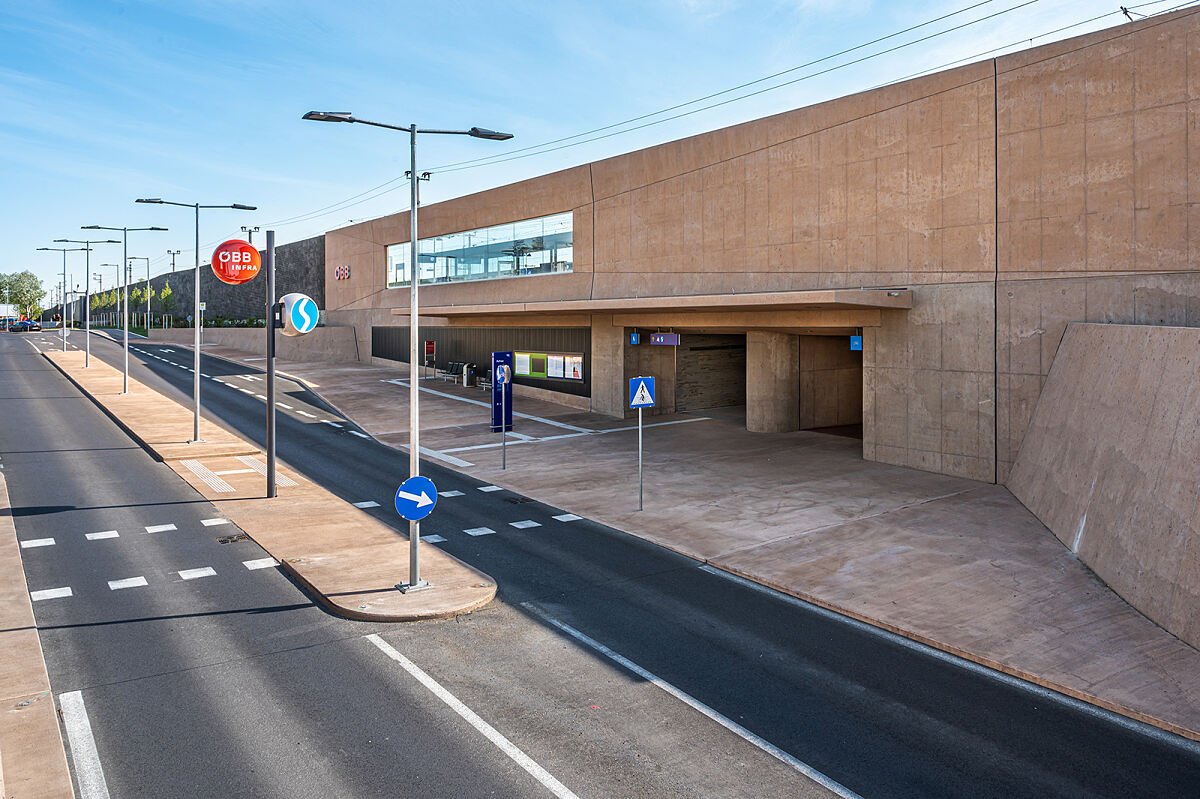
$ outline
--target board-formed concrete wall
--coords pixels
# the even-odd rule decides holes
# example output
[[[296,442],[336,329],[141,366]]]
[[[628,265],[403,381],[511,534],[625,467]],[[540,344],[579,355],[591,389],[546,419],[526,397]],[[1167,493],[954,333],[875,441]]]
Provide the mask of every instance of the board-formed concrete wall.
[[[304,336],[289,337],[278,334],[276,338],[276,350],[278,357],[287,360],[299,361],[356,362],[360,360],[353,327],[319,327]],[[203,332],[203,344],[224,346],[259,355],[265,355],[266,345],[266,330],[259,328],[205,328]],[[155,329],[150,332],[151,341],[192,345],[195,330],[188,328],[175,328],[164,330]]]
[[[1057,537],[1135,608],[1188,643],[1200,646],[1200,444],[1200,328],[1071,323],[1065,330],[1009,478],[1008,487]]]

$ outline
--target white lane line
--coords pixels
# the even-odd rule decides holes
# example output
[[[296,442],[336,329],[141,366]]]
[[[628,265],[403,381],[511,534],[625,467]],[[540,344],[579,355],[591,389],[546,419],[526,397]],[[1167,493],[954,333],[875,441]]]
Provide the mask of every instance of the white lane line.
[[[533,602],[524,602],[520,604],[552,625],[595,651],[604,655],[692,708],[793,769],[845,799],[862,799],[859,795],[740,725],[625,657],[574,628],[554,618]]]
[[[473,466],[474,464],[447,454],[444,452],[432,450],[422,446],[419,453],[429,458],[442,461],[461,468],[468,468]],[[399,448],[409,450],[409,444],[404,444]]]
[[[243,564],[248,570],[255,570],[273,567],[276,563],[275,559],[270,557],[265,558],[244,561]]]
[[[201,376],[205,378],[212,379],[210,375],[203,373],[201,373]]]
[[[412,676],[545,787],[558,799],[578,799],[577,796],[508,739],[480,717],[446,689],[384,640],[377,634],[370,634],[365,637]]]
[[[175,524],[171,523],[172,524],[166,524],[146,526],[145,529],[146,533],[155,533],[178,530]]]
[[[106,531],[90,533],[85,534],[85,538],[88,540],[99,540],[119,537],[119,532],[115,530],[109,530],[111,531]]]
[[[112,581],[108,581],[109,590],[117,590],[134,587],[146,586],[148,584],[145,576],[137,576],[139,577],[128,578]]]
[[[76,778],[79,789],[80,799],[108,799],[109,793],[82,695],[80,691],[59,694],[59,704],[64,727],[67,733]]]
[[[554,520],[562,522],[571,522],[581,520],[582,517],[572,513],[564,513],[566,514],[556,515],[552,517]]]
[[[252,357],[242,359],[247,362],[263,361],[267,359],[264,357]]]
[[[206,527],[218,526],[230,524],[230,520],[223,518],[211,518],[209,519],[205,519],[201,521],[202,525]]]
[[[242,392],[250,395],[254,395],[254,392],[250,389],[238,387],[240,388],[238,390],[242,391]]]
[[[512,522],[508,523],[513,527],[519,529],[527,529],[543,526],[539,523],[532,520],[522,520],[520,521]]]
[[[297,413],[306,417],[311,418],[316,418],[315,415],[303,410],[298,410]]]
[[[249,381],[253,379],[251,376],[242,374],[237,374],[232,376]]]
[[[30,593],[31,600],[35,602],[38,601],[57,598],[69,597],[73,595],[71,587],[61,587],[61,588],[38,590]]]
[[[494,485],[488,485],[484,486],[477,487],[477,490],[484,492],[491,492],[503,490],[501,487]]]
[[[513,416],[539,422],[552,426],[570,430],[581,433],[591,433],[595,431],[537,416],[513,411]],[[420,391],[442,397],[478,406],[490,408],[492,403],[471,399],[422,387]],[[396,379],[380,381],[394,384],[403,387],[410,387],[406,380]]]
[[[361,509],[380,507],[380,503],[373,501],[362,501],[353,503],[354,506]]]
[[[236,474],[252,473],[256,470],[252,469],[234,469],[230,470],[224,470],[213,472],[213,474],[221,476],[225,475]]]
[[[180,578],[184,580],[190,580],[210,576],[216,576],[215,568],[210,567],[194,568],[177,572]]]
[[[456,490],[448,490],[439,492],[439,496],[447,498],[454,497],[463,496],[464,492]]]
[[[322,422],[335,428],[342,428],[342,425],[338,423],[331,420],[322,420]]]
[[[55,544],[55,538],[42,538],[40,539],[29,539],[20,541],[20,547],[24,549],[56,545]]]
[[[478,527],[462,530],[468,535],[477,537],[478,536],[494,534],[498,531],[488,527]]]
[[[287,410],[294,410],[293,406],[277,401],[276,406],[283,408]]]
[[[421,541],[427,543],[441,543],[447,540],[442,536],[434,534],[429,535],[425,535],[421,536]]]
[[[354,430],[347,431],[352,435],[365,439],[369,439],[370,436]]]
[[[267,400],[267,396],[259,394],[254,394],[255,397],[261,399],[265,401]]]

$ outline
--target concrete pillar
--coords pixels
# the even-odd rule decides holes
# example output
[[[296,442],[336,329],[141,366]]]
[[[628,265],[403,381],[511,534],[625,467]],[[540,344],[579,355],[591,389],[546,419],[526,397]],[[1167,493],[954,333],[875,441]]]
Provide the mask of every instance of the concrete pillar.
[[[799,335],[757,331],[748,331],[746,339],[746,427],[750,432],[786,432],[799,430]]]
[[[613,327],[612,315],[591,315],[591,411],[623,419],[625,407],[625,371],[624,354],[625,344],[624,327]]]

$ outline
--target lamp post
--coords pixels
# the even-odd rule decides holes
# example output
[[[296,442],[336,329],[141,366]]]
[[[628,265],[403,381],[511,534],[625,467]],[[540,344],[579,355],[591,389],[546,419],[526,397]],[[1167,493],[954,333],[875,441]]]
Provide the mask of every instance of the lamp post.
[[[247,240],[252,246],[252,238],[254,233],[260,231],[260,227],[256,226],[252,227],[245,226],[241,226],[241,231],[247,233]]]
[[[410,141],[410,330],[410,478],[419,476],[419,382],[417,369],[419,340],[418,269],[418,194],[419,174],[417,170],[416,150],[418,133],[452,135],[465,135],[477,138],[500,141],[511,139],[514,135],[476,127],[464,130],[419,129],[415,123],[405,127],[359,119],[348,112],[329,112],[311,111],[303,115],[303,119],[314,121],[356,123],[410,133]],[[410,549],[409,582],[397,587],[403,592],[428,587],[428,583],[420,578],[419,561],[420,521],[410,521]]]
[[[181,253],[181,250],[168,250],[167,254],[171,256],[171,268],[172,274],[175,270],[176,264],[175,259],[177,255]]]
[[[257,207],[241,204],[217,205],[204,205],[197,203],[179,203],[156,198],[138,198],[135,202],[153,204],[164,204],[195,209],[195,272],[194,295],[194,376],[193,387],[194,409],[194,434],[191,443],[201,442],[199,431],[200,419],[200,377],[201,373],[200,342],[200,253],[199,218],[201,209],[216,209],[257,210]]]
[[[145,262],[147,273],[146,283],[147,311],[147,315],[146,319],[147,323],[147,337],[149,336],[150,324],[149,318],[150,306],[150,301],[149,297],[150,289],[150,259],[146,257],[128,256],[128,261],[141,260]]]
[[[123,395],[128,393],[129,336],[128,301],[128,281],[125,281],[123,293],[123,349],[124,353],[123,372]],[[90,225],[80,227],[86,230],[104,230],[121,231],[123,235],[123,263],[127,263],[128,231],[167,231],[168,229],[155,226],[141,228],[113,227]]]
[[[67,283],[66,262],[66,253],[72,251],[88,250],[88,247],[76,248],[59,248],[39,247],[38,251],[58,251],[62,253],[63,262],[62,283],[62,312],[61,316],[62,338],[62,347],[64,354],[67,349],[66,308]]]
[[[85,302],[84,307],[85,329],[85,368],[90,368],[90,275],[90,247],[96,243],[121,243],[117,240],[77,240],[57,239],[56,243],[79,243],[85,245],[85,262],[86,266],[85,275]]]

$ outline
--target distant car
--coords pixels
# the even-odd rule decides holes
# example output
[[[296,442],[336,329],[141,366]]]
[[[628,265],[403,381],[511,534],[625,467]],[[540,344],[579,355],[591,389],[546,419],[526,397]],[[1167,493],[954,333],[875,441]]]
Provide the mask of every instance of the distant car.
[[[39,322],[34,320],[21,320],[11,324],[9,328],[9,332],[18,333],[22,332],[41,331],[41,326]]]

